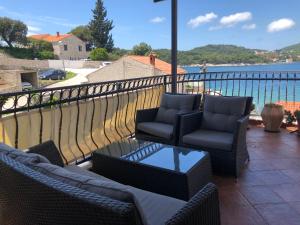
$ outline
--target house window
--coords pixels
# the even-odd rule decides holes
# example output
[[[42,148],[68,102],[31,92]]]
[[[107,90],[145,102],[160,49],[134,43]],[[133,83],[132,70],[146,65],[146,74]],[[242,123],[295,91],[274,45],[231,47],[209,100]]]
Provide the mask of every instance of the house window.
[[[78,49],[81,53],[82,49],[82,46],[80,45],[78,47]]]
[[[68,45],[64,45],[64,51],[68,51]]]

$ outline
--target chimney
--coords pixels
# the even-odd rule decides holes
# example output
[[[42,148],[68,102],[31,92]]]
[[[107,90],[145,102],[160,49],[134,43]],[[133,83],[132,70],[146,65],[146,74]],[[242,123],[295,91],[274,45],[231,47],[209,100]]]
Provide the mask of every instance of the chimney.
[[[60,32],[56,32],[58,38],[60,36]]]
[[[154,66],[155,68],[156,54],[152,52],[151,52],[149,56],[150,60],[150,64]]]

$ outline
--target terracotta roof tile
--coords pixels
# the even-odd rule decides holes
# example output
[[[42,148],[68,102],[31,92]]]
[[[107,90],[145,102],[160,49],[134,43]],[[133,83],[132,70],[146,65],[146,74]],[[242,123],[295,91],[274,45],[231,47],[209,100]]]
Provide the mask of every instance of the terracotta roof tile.
[[[157,58],[155,60],[155,68],[162,71],[167,74],[171,74],[171,64],[168,63]],[[150,57],[148,56],[144,56],[130,55],[129,57],[144,64],[151,65],[150,61]],[[178,74],[183,74],[187,72],[184,69],[180,68],[178,68],[177,71]]]
[[[37,35],[32,35],[28,37],[36,40],[43,40],[49,42],[57,42],[62,40],[68,37],[72,36],[72,34],[62,34],[58,36],[56,35],[44,34],[41,34]]]
[[[275,103],[283,106],[285,110],[290,111],[292,113],[296,111],[296,110],[300,110],[300,102],[290,102],[280,101]]]

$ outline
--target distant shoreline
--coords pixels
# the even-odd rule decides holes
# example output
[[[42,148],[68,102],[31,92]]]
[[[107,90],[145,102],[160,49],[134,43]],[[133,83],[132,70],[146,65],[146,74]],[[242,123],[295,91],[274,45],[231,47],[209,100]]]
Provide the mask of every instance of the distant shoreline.
[[[206,66],[209,67],[227,67],[238,66],[236,67],[241,66],[251,66],[268,65],[274,65],[287,64],[300,63],[296,61],[297,62],[291,62],[287,63],[285,62],[269,63],[257,63],[253,64],[245,63],[241,63],[233,64],[235,63],[227,64],[211,64],[207,63]],[[179,67],[201,67],[204,65],[202,64],[192,64],[190,65],[183,65]]]

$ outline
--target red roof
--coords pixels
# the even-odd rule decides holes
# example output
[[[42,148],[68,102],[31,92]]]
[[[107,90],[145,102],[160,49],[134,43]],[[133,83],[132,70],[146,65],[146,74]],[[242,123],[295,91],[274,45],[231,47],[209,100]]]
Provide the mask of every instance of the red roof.
[[[300,102],[290,102],[280,101],[275,104],[277,104],[282,105],[286,111],[291,111],[289,112],[293,113],[297,110],[300,110]]]
[[[167,74],[171,74],[172,72],[171,68],[171,64],[168,63],[157,58],[155,60],[155,68],[162,71]],[[144,56],[130,55],[129,57],[135,60],[144,64],[151,65],[150,61],[150,57],[148,56]],[[187,72],[183,69],[181,68],[178,68],[177,71],[178,74],[183,74]]]
[[[49,42],[57,42],[62,40],[68,37],[72,36],[72,34],[64,34],[56,35],[45,34],[41,34],[37,35],[32,35],[28,37],[36,40],[41,40]]]

